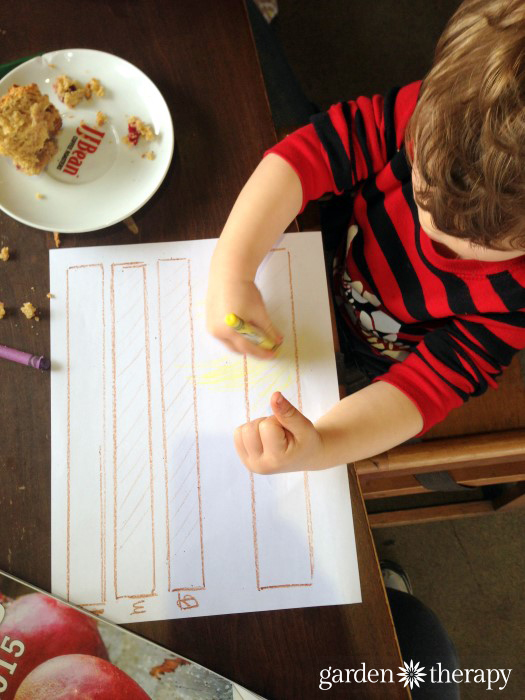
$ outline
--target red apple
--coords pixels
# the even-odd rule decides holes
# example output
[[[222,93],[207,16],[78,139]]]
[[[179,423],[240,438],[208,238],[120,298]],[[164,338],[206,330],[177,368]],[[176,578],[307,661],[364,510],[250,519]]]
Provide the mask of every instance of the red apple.
[[[81,700],[85,698],[91,700],[150,700],[149,697],[139,685],[125,673],[109,662],[93,656],[78,654],[72,654],[53,658],[45,662],[32,671],[24,680],[16,693],[15,700]]]
[[[99,633],[96,620],[67,605],[40,593],[35,593],[19,597],[6,608],[4,620],[0,623],[0,697],[4,700],[12,700],[20,684],[31,671],[45,661],[54,657],[72,653],[87,654],[107,659],[107,650]]]

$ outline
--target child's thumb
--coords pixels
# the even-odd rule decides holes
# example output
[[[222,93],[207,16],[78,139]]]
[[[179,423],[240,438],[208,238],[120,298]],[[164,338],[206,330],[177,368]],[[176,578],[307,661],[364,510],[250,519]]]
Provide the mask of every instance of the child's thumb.
[[[271,401],[272,410],[279,423],[293,435],[297,435],[312,425],[310,421],[279,392],[275,392],[272,396]]]

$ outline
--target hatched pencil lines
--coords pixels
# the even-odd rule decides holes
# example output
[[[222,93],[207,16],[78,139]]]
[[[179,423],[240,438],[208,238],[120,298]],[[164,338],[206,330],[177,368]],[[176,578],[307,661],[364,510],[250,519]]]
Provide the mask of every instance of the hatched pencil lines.
[[[134,454],[136,445],[142,439],[142,434],[136,429],[139,421],[143,419],[143,417],[139,416],[128,430],[123,438],[119,438],[118,445],[118,449],[126,447],[127,451],[126,457],[132,454]],[[133,440],[130,445],[129,441],[130,438]],[[122,461],[126,464],[126,458]],[[126,477],[124,474],[123,481],[124,481]]]
[[[70,266],[66,271],[67,435],[66,462],[67,475],[66,516],[66,595],[68,600],[85,601],[98,605],[106,602],[106,521],[105,517],[106,499],[105,475],[106,469],[105,444],[105,393],[106,389],[105,336],[104,271],[102,264]],[[83,300],[88,289],[90,294],[89,317],[85,316]],[[88,523],[93,536],[85,539],[84,532]],[[90,405],[89,422],[85,420],[85,405]],[[81,332],[87,325],[91,329],[88,336]]]
[[[159,347],[160,358],[163,453],[165,471],[168,590],[173,591],[205,589],[203,533],[199,449],[192,308],[191,267],[189,259],[157,260],[158,285]]]
[[[118,374],[121,374],[126,373],[135,362],[140,358],[142,349],[140,347],[139,349],[128,365]]]
[[[271,479],[257,474],[251,474],[251,500],[256,582],[258,590],[300,586],[311,586],[314,569],[314,557],[310,494],[308,473],[274,474]],[[265,369],[261,371],[261,361],[251,357],[245,357],[245,396],[247,421],[267,413],[268,399],[275,389],[286,390],[287,398],[302,411],[302,402],[300,372],[291,261],[289,250],[275,249],[262,271],[265,288],[273,291],[273,302],[267,305],[271,317],[277,319],[285,339],[277,357],[266,364]],[[297,515],[292,521],[288,516],[291,511]]]
[[[128,490],[121,502],[122,506],[123,506],[134,491],[136,486],[137,486],[137,483],[141,476],[141,472],[142,471],[138,470],[134,480],[128,489]]]
[[[140,262],[111,265],[111,306],[113,385],[113,469],[114,491],[113,513],[114,519],[114,582],[116,598],[131,597],[145,597],[155,595],[155,551],[151,397],[150,360],[146,266]],[[128,435],[133,436],[133,445],[126,444]],[[137,556],[142,564],[137,567]]]

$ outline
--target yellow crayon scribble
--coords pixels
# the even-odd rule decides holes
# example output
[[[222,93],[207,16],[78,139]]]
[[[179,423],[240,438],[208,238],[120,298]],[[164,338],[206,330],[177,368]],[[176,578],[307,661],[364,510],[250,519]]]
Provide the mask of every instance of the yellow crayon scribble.
[[[248,367],[251,402],[251,411],[254,417],[267,412],[270,398],[275,391],[285,392],[296,384],[295,368],[291,363],[275,364],[271,367],[262,368],[259,364],[249,363]]]
[[[277,357],[269,360],[249,357],[248,362],[249,385],[256,393],[261,402],[261,406],[266,406],[273,391],[284,391],[295,382],[295,370],[293,358],[284,346],[278,352]],[[220,390],[245,391],[244,361],[241,355],[228,354],[218,358],[209,363],[199,365],[195,368],[197,384]]]
[[[242,357],[233,355],[226,355],[208,363],[202,363],[195,367],[197,384],[207,386],[221,390],[227,389],[236,390],[244,387],[244,373]]]

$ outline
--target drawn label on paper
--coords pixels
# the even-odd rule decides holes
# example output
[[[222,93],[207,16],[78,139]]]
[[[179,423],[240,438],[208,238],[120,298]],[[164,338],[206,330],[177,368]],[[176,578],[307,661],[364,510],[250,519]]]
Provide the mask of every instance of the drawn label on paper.
[[[186,610],[196,608],[200,606],[197,600],[193,595],[189,594],[182,594],[179,590],[178,594],[177,605],[181,610]]]
[[[142,599],[137,601],[133,602],[133,611],[129,614],[133,615],[142,614],[146,612],[144,605],[145,600],[143,599]]]

